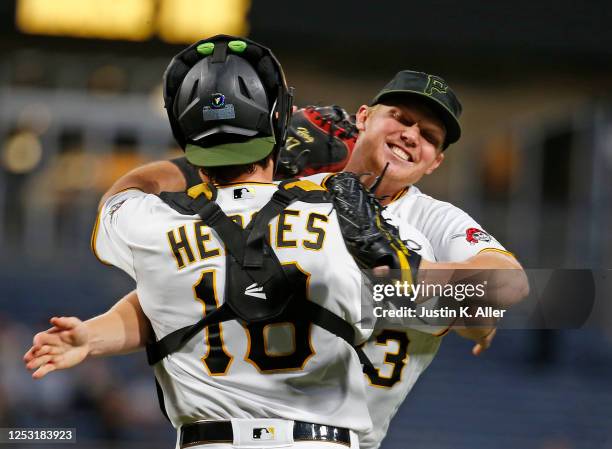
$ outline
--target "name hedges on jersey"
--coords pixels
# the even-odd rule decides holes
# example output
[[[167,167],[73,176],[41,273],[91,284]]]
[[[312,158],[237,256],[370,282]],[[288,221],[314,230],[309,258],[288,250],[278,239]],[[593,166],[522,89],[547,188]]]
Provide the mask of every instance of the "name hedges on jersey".
[[[326,230],[325,226],[328,221],[328,216],[314,212],[310,212],[304,221],[300,216],[302,211],[290,209],[286,209],[279,214],[274,233],[272,231],[273,224],[268,226],[267,242],[275,248],[297,248],[298,244],[305,249],[315,251],[321,250],[325,242]],[[202,222],[202,220],[194,223],[193,227],[186,225],[179,226],[167,232],[168,243],[179,270],[190,264],[223,255],[223,249],[219,246],[214,247],[211,241],[211,229]],[[299,240],[292,236],[294,225],[304,224],[304,228],[310,237]],[[245,227],[245,217],[239,214],[229,216],[230,219],[243,228]],[[255,214],[250,217],[251,221]],[[273,233],[275,238],[271,239]]]

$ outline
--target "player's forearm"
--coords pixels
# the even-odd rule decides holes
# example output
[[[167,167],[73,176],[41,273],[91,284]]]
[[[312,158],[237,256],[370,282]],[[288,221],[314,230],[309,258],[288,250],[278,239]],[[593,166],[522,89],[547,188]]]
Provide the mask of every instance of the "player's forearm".
[[[85,322],[88,328],[89,340],[89,355],[96,356],[104,356],[128,353],[143,348],[151,332],[149,323],[141,308],[135,290],[124,297],[107,312]]]
[[[423,276],[418,280],[433,284],[449,284],[465,282],[478,283],[487,282],[486,291],[486,299],[491,305],[506,308],[519,302],[529,294],[529,286],[527,277],[519,262],[513,256],[491,251],[485,251],[463,262],[436,263],[427,261],[422,262],[420,269]]]
[[[100,201],[100,206],[110,197],[115,194],[124,190],[132,188],[138,189],[146,193],[154,194],[158,194],[163,191],[169,191],[176,192],[186,190],[186,182],[184,176],[176,165],[169,161],[158,161],[144,165],[133,170],[124,175],[115,182],[107,192],[105,192]]]

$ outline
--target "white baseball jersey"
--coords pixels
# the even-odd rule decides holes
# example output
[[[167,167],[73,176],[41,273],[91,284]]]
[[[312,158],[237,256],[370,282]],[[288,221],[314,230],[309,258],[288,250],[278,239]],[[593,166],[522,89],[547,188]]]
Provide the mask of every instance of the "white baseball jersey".
[[[385,436],[391,420],[421,374],[429,365],[437,352],[444,334],[448,328],[438,329],[426,326],[419,326],[419,330],[395,328],[377,329],[363,347],[377,373],[372,376],[365,375],[368,408],[373,424],[372,430],[359,436],[360,448],[377,448]],[[409,224],[403,223],[399,227],[401,239],[408,240],[408,246],[426,259],[433,260],[433,250],[429,242],[422,233]]]
[[[364,350],[378,370],[381,379],[367,379],[369,387],[366,391],[369,411],[373,422],[373,430],[360,437],[360,449],[375,449],[379,447],[386,434],[390,422],[401,404],[420,376],[430,364],[439,348],[444,330],[419,326],[417,330],[407,330],[403,332],[393,329],[384,330],[373,335],[364,346]],[[464,261],[484,250],[492,250],[506,252],[505,248],[489,234],[482,230],[481,226],[465,212],[449,203],[437,200],[420,192],[417,187],[412,186],[396,196],[384,211],[391,222],[399,227],[401,237],[416,242],[419,254],[427,260],[442,262]]]
[[[450,329],[430,326],[418,326],[413,329],[387,329],[377,330],[362,347],[370,359],[378,374],[374,379],[365,376],[368,407],[373,423],[373,430],[359,436],[360,449],[377,449],[385,436],[391,420],[419,377],[429,365],[438,351],[443,335]],[[399,228],[401,238],[408,241],[408,246],[415,250],[424,258],[431,261],[444,262],[464,261],[484,250],[507,252],[501,244],[481,228],[479,224],[465,212],[449,203],[437,200],[420,192],[417,187],[411,186],[398,194],[384,211],[386,217]],[[320,184],[329,174],[319,174],[306,178]]]
[[[434,252],[434,261],[443,262],[453,262],[464,261],[483,251],[493,250],[509,254],[501,244],[492,236],[483,230],[481,226],[469,215],[457,207],[447,202],[437,200],[423,193],[415,186],[410,186],[396,196],[395,200],[388,205],[385,212],[394,217],[400,225],[407,223],[419,230],[431,244]]]
[[[288,322],[244,327],[235,320],[210,327],[154,367],[163,391],[167,413],[175,427],[199,420],[226,420],[232,418],[283,418],[343,427],[362,432],[367,431],[371,424],[366,404],[363,377],[357,355],[346,342],[317,326],[302,322]],[[96,253],[101,260],[119,267],[136,280],[141,305],[158,340],[176,329],[192,324],[224,302],[226,251],[215,231],[203,224],[199,216],[183,215],[171,208],[158,197],[129,189],[109,199],[102,208],[92,241]],[[281,263],[298,272],[305,293],[304,300],[314,301],[351,323],[358,323],[360,315],[360,272],[344,245],[335,213],[328,204],[310,204],[296,201],[270,223],[270,242]],[[246,183],[219,187],[216,201],[226,214],[242,225],[247,225],[253,214],[269,201],[278,185],[270,183]],[[250,292],[244,292],[256,301],[265,300],[255,285]],[[355,328],[362,341],[371,333]]]

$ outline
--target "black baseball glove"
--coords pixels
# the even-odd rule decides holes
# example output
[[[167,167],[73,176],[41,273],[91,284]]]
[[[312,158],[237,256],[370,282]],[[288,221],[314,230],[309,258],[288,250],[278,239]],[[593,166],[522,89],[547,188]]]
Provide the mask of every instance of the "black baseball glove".
[[[335,105],[330,106],[308,106],[293,112],[285,146],[280,150],[279,162],[275,178],[281,179],[299,176],[306,176],[318,173],[341,171],[347,163],[355,144],[358,131],[353,121],[344,109]]]
[[[340,226],[347,248],[361,268],[370,269],[382,266],[387,266],[392,270],[401,270],[401,280],[414,285],[421,260],[421,256],[415,252],[409,250],[400,238],[398,229],[389,223],[382,215],[383,207],[373,193],[362,184],[358,175],[348,172],[332,174],[324,183],[329,193],[337,213]]]

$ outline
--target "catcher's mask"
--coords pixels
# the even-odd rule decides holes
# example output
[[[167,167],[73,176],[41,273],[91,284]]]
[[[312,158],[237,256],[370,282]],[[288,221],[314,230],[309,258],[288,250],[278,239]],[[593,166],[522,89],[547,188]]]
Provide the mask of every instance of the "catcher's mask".
[[[269,49],[248,39],[225,35],[219,35],[197,42],[182,51],[172,59],[164,75],[164,103],[175,139],[185,151],[187,159],[194,165],[208,167],[248,164],[262,159],[271,153],[276,152],[284,145],[292,108],[292,88],[288,88],[281,65]]]

